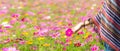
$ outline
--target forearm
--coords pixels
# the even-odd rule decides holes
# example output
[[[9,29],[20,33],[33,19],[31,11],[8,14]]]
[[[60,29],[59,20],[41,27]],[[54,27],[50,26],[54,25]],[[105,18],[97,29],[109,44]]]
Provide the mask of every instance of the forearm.
[[[72,29],[74,33],[78,32],[81,28],[89,25],[93,24],[93,22],[91,18],[85,21],[86,22],[81,22],[79,23],[74,27]]]

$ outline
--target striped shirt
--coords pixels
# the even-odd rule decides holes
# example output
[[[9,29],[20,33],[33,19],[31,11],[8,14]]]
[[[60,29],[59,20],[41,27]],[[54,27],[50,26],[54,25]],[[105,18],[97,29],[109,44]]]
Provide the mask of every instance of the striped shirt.
[[[93,21],[97,28],[100,35],[101,39],[111,46],[111,47],[117,51],[120,51],[120,0],[105,0],[102,10],[97,14],[97,16],[92,18]]]

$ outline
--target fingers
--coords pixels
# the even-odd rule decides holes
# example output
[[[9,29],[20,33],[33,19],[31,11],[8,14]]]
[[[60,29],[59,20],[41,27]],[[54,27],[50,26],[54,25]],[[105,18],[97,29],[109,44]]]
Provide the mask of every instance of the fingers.
[[[76,26],[72,28],[72,30],[75,34],[78,30],[80,30],[83,24],[81,21],[80,23],[76,25]]]

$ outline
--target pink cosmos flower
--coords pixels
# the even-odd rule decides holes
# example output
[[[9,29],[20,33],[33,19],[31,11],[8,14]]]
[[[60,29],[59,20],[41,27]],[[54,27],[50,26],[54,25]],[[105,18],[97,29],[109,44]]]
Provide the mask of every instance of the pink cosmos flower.
[[[18,50],[14,47],[10,47],[8,48],[2,48],[2,51],[20,51]]]
[[[48,29],[42,29],[40,30],[36,31],[38,32],[34,32],[34,36],[45,36],[45,32],[46,33],[50,30]],[[36,28],[36,27],[35,26],[35,28]]]
[[[63,51],[66,51],[68,49],[65,47],[63,47]]]
[[[5,28],[12,28],[14,26],[10,25],[6,25]]]
[[[14,27],[7,22],[2,22],[2,24],[0,24],[6,28],[10,28]]]
[[[57,31],[61,29],[60,27],[52,27],[52,31],[53,30]]]
[[[51,16],[47,16],[43,17],[43,19],[47,20],[51,19]]]
[[[83,31],[79,31],[78,34],[84,34],[84,32]]]
[[[52,38],[56,38],[60,36],[60,33],[57,32],[57,33],[50,35]]]
[[[10,15],[14,18],[17,18],[21,15],[19,14],[15,14],[17,13]]]
[[[83,22],[89,18],[85,16],[79,18],[82,19],[82,23]]]
[[[70,38],[66,38],[66,42],[70,42],[71,41]]]
[[[95,33],[95,32],[94,28],[87,29],[91,32],[94,33]]]
[[[30,12],[27,12],[28,15],[33,16],[35,15],[35,13],[28,11]]]
[[[74,44],[75,47],[80,47],[81,45],[81,43],[79,42],[75,43]]]
[[[12,19],[12,21],[11,19],[9,23],[11,24],[15,24],[17,21],[17,19]]]
[[[68,26],[72,26],[72,23],[68,23]]]
[[[67,37],[71,37],[73,33],[72,28],[71,30],[70,28],[66,30],[66,35]]]
[[[17,47],[17,44],[14,43],[13,46],[16,47]]]
[[[42,12],[40,11],[36,14],[42,14]]]
[[[91,51],[98,51],[99,47],[95,45],[91,47]]]
[[[5,14],[9,11],[5,9],[4,10],[0,10],[0,15]]]
[[[40,26],[34,26],[34,29],[39,30],[40,28]]]
[[[8,51],[8,48],[2,48],[2,51]]]
[[[23,45],[24,43],[25,45],[25,41],[20,41],[19,44]]]
[[[105,50],[101,50],[99,51],[103,51]]]
[[[0,32],[3,32],[5,30],[1,29],[0,28]]]
[[[22,22],[26,22],[27,21],[26,18],[22,18],[21,20]]]
[[[38,47],[36,46],[31,46],[30,49],[34,51],[36,51]]]
[[[9,43],[11,40],[9,38],[5,40],[4,43]]]
[[[20,26],[20,28],[25,28],[27,26],[23,24],[23,25]]]

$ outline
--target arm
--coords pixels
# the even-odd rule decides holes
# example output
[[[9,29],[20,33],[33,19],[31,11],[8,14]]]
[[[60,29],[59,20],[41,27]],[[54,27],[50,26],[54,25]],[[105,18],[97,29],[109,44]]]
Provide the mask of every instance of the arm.
[[[83,27],[93,24],[93,22],[91,18],[89,18],[89,19],[83,22],[78,23],[77,25],[72,28],[73,32],[76,33],[77,32]]]

